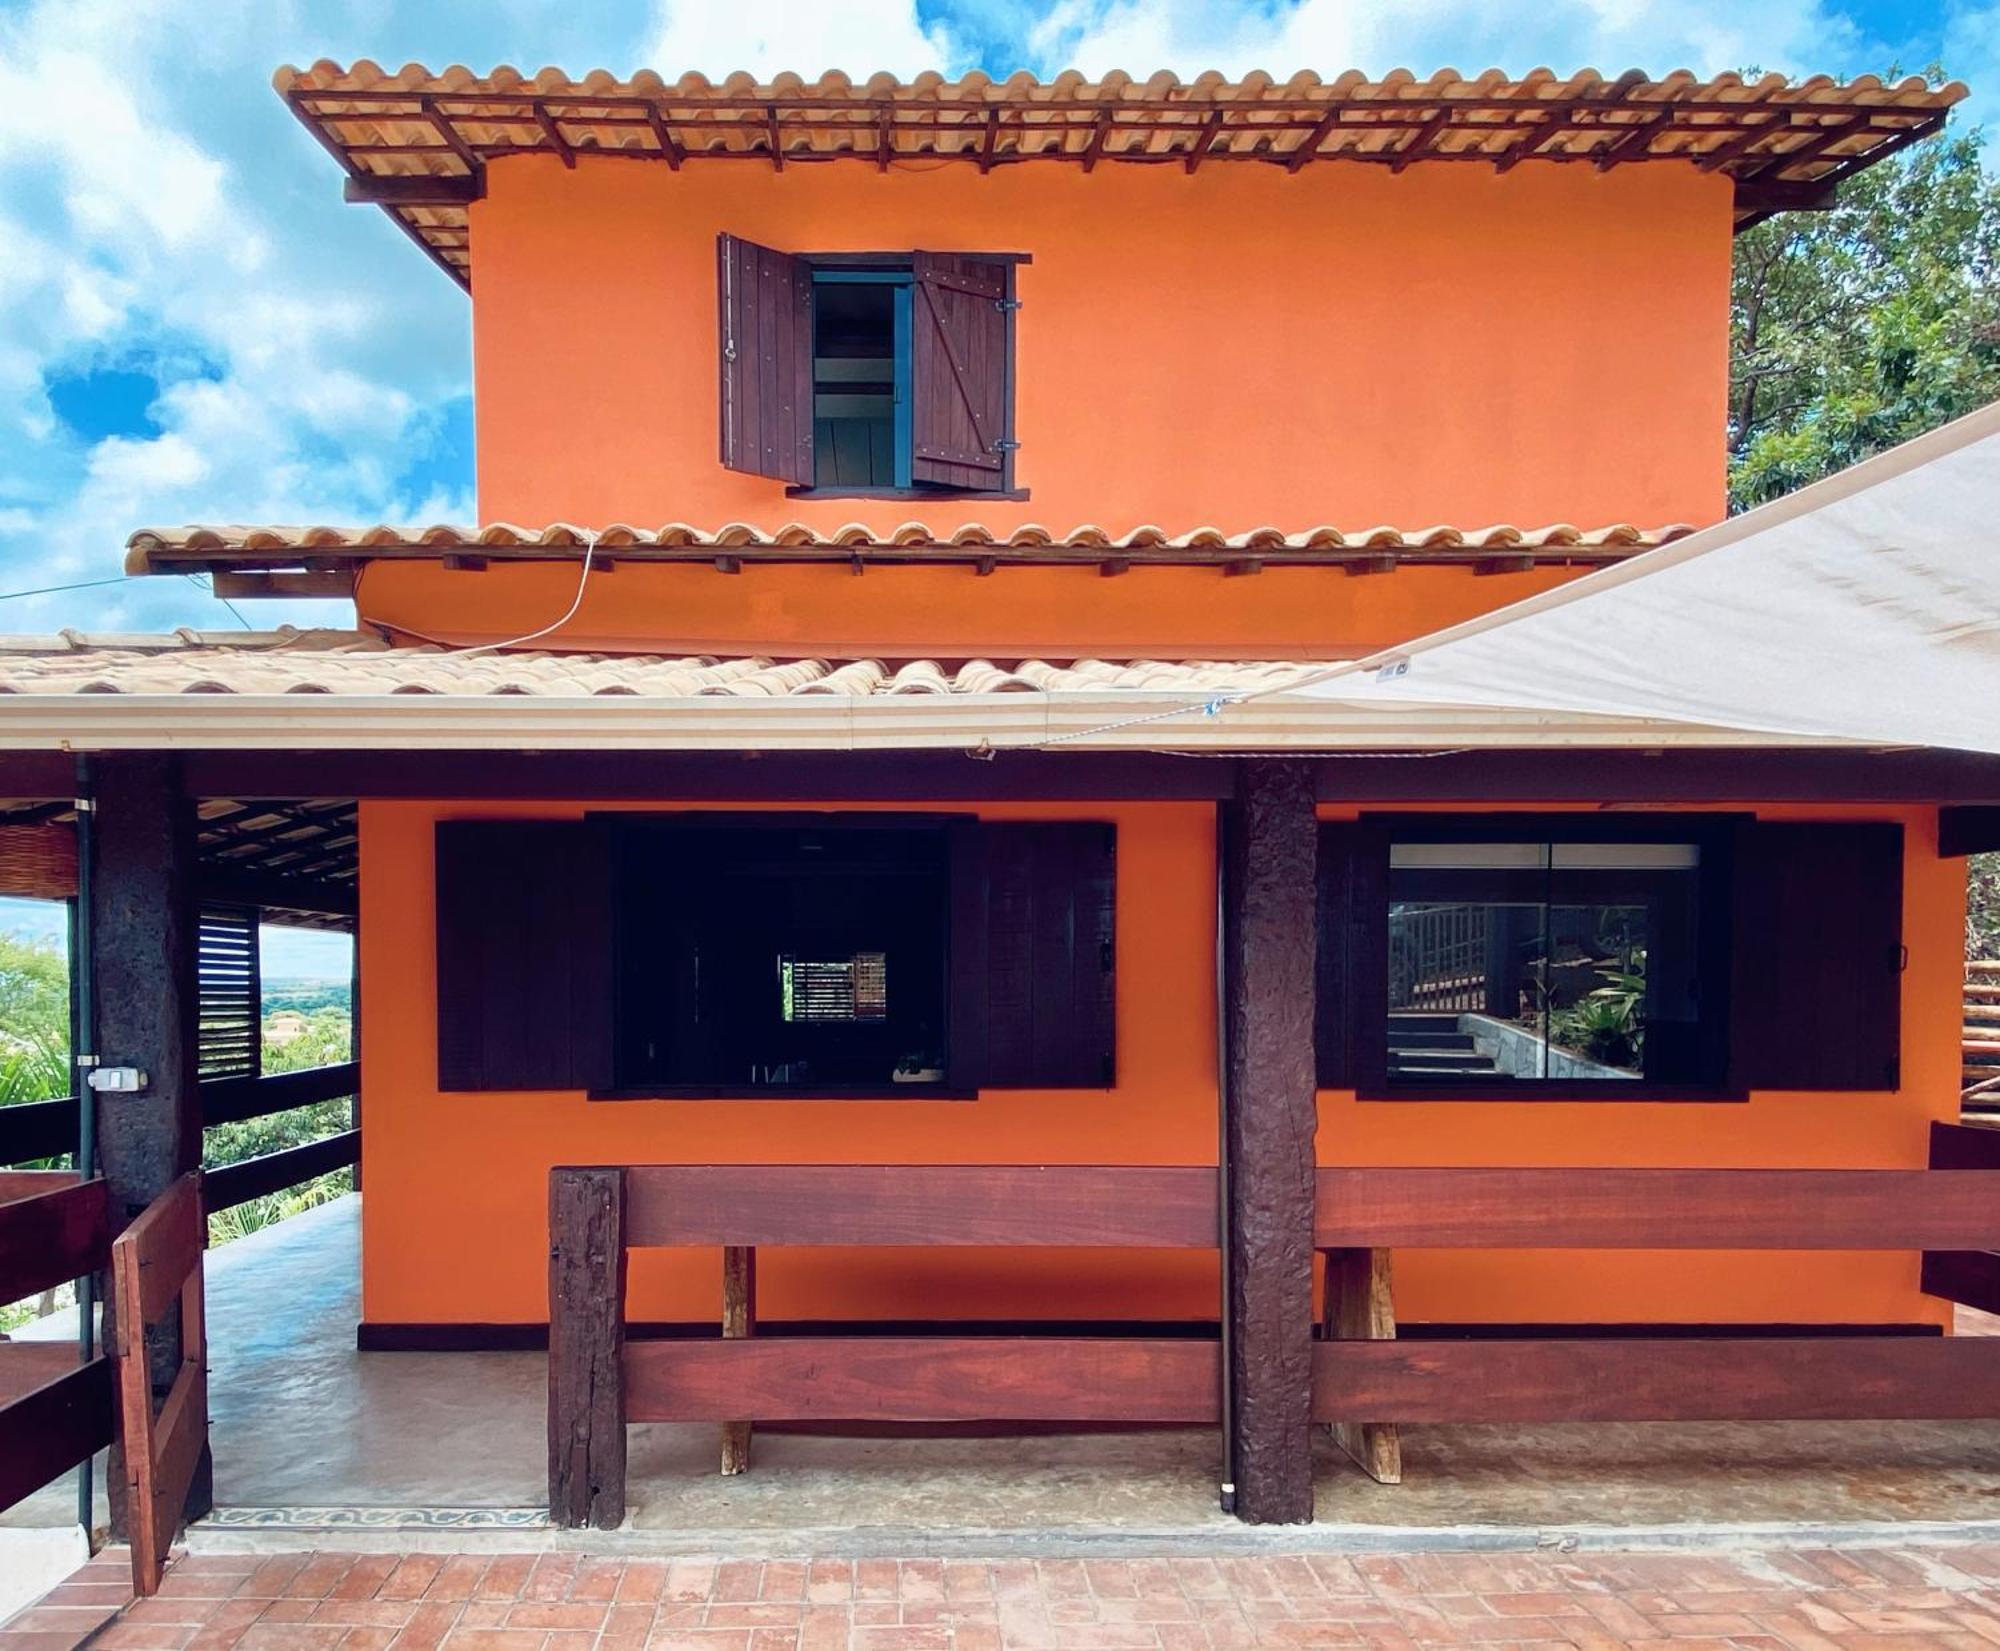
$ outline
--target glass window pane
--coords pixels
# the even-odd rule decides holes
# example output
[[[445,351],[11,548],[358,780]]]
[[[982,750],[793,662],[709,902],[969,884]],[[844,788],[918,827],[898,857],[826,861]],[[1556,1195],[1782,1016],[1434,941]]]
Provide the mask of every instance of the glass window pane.
[[[1700,860],[1699,845],[1687,843],[1574,842],[1553,844],[1551,862],[1555,868],[1672,870],[1698,867]]]
[[[1448,843],[1413,842],[1392,844],[1390,855],[1391,869],[1430,869],[1489,868],[1538,869],[1549,865],[1549,845],[1539,843],[1499,842]]]
[[[1392,1081],[1412,1084],[1545,1078],[1546,1049],[1541,1030],[1544,1014],[1545,907],[1537,903],[1408,901],[1392,903],[1389,917],[1388,1072]]]

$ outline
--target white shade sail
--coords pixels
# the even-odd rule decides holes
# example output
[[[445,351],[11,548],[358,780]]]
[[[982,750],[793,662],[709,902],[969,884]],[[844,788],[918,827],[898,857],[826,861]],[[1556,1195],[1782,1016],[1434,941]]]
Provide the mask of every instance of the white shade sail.
[[[1562,587],[1380,654],[1290,692],[1353,703],[1413,702],[1632,716],[1788,737],[1816,737],[2000,753],[2000,403],[1764,507]]]

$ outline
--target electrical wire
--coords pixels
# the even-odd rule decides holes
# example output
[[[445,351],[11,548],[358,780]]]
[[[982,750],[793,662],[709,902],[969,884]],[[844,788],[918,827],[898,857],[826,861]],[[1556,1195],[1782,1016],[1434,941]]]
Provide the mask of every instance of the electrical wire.
[[[584,530],[584,550],[578,583],[572,600],[562,615],[548,625],[512,638],[474,645],[460,645],[393,621],[374,619],[368,622],[380,629],[409,637],[439,647],[447,656],[466,657],[515,647],[547,637],[568,624],[580,610],[584,598],[598,540],[596,532]],[[359,585],[357,580],[356,595],[358,599]]]
[[[128,574],[115,577],[40,588],[0,593],[0,601],[53,594],[126,583]]]

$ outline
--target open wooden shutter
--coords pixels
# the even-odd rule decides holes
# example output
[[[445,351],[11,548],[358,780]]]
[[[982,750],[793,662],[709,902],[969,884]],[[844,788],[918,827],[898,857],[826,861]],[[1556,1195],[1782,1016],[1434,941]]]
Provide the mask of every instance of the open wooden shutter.
[[[606,831],[587,821],[443,821],[436,827],[436,882],[439,1087],[444,1090],[566,1090],[608,1087],[611,1080],[612,940],[611,856]]]
[[[1012,436],[1009,413],[1010,337],[1008,299],[1010,266],[967,255],[918,252],[913,255],[912,375],[911,379],[912,477],[914,482],[972,489],[1000,489],[1006,485]]]
[[[720,336],[720,458],[726,468],[802,485],[813,482],[813,343],[811,270],[800,260],[724,233],[718,237]]]
[[[1091,822],[968,822],[952,828],[950,1082],[958,1087],[1102,1088],[1115,1082],[1115,826]]]
[[[1883,1090],[1899,1087],[1903,829],[1895,824],[1756,821],[1738,828],[1733,874],[1734,942],[1731,963],[1731,1082],[1740,1089]]]
[[[1370,1088],[1385,1079],[1387,872],[1387,841],[1381,828],[1360,822],[1323,822],[1319,828],[1315,1029],[1317,1084],[1320,1089]]]

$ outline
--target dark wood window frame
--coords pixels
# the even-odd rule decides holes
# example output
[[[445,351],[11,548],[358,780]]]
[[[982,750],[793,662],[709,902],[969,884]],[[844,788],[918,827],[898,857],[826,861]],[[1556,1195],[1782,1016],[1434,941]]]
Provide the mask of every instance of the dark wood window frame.
[[[1361,1102],[1531,1102],[1740,1103],[1749,1095],[1729,1078],[1730,931],[1734,881],[1733,835],[1749,815],[1713,813],[1623,813],[1604,815],[1524,812],[1511,814],[1363,814],[1353,827],[1357,867],[1347,888],[1321,891],[1322,978],[1335,1000],[1320,1017],[1322,1086],[1327,1073],[1326,1039],[1342,1036],[1350,1084]],[[1701,982],[1705,1077],[1690,1081],[1587,1079],[1391,1082],[1387,1074],[1388,885],[1390,847],[1397,843],[1456,842],[1606,843],[1693,842],[1701,848],[1697,979]],[[1329,911],[1345,906],[1344,934],[1328,934]],[[1329,967],[1346,969],[1345,979],[1329,981]]]
[[[599,834],[615,869],[617,834],[681,830],[822,828],[853,831],[935,828],[943,835],[948,886],[943,939],[945,986],[944,1081],[904,1086],[888,1082],[848,1085],[629,1084],[620,1081],[615,1062],[605,1081],[585,1085],[589,1099],[969,1101],[989,1090],[1115,1088],[1115,825],[1102,821],[997,821],[947,811],[667,811],[587,813],[582,824]],[[618,929],[626,908],[612,870],[609,999],[619,1002],[625,945]],[[1048,971],[1049,946],[1065,937],[1069,977]],[[1033,910],[1052,886],[1062,893],[1046,916]],[[609,1043],[618,1046],[615,1010]]]
[[[996,267],[1004,289],[1000,301],[1004,324],[1002,358],[1000,470],[996,486],[964,486],[938,482],[896,486],[820,485],[811,481],[791,480],[784,490],[787,498],[808,499],[986,500],[1024,502],[1032,496],[1016,479],[1017,321],[1020,307],[1016,279],[1018,266],[1032,262],[1032,255],[1021,252],[966,252],[941,255],[913,248],[907,251],[789,253],[772,255],[770,261],[794,267],[809,283],[814,272],[863,272],[875,269],[911,269],[919,257],[958,258]],[[733,330],[742,299],[731,297],[731,246],[747,254],[768,251],[726,235],[722,237],[724,355],[721,386],[725,405],[723,462],[730,467],[780,478],[799,461],[793,457],[778,457],[773,469],[733,457],[728,429],[733,383],[741,382],[729,346],[736,342]],[[804,429],[798,436],[801,454],[811,452],[812,414],[810,404],[783,414],[789,431],[802,414]],[[806,340],[802,383],[789,393],[811,400],[811,339]],[[790,324],[809,326],[812,304],[806,299],[806,321]],[[796,303],[796,288],[791,288],[782,302]],[[913,326],[926,324],[919,304]],[[781,442],[789,447],[792,437],[781,432]],[[773,462],[767,453],[761,464]]]

